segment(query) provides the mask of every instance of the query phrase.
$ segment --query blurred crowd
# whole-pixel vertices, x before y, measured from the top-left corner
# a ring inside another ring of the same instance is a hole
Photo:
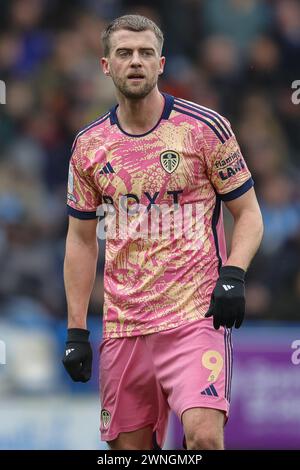
[[[150,17],[160,25],[166,36],[164,52],[167,58],[166,71],[159,85],[162,90],[217,110],[230,120],[253,175],[265,225],[265,232],[262,246],[248,273],[247,305],[248,319],[299,320],[300,297],[300,106],[292,102],[292,82],[300,79],[300,2],[296,0],[156,0],[149,1],[101,0],[0,0],[0,79],[5,81],[7,89],[6,105],[0,105],[0,315],[7,318],[62,319],[66,316],[62,271],[67,220],[65,207],[68,164],[73,138],[81,127],[103,113],[115,102],[114,91],[110,80],[104,77],[98,64],[101,54],[100,33],[109,20],[126,13],[139,13]],[[103,250],[101,245],[97,284],[92,297],[90,315],[101,315]]]

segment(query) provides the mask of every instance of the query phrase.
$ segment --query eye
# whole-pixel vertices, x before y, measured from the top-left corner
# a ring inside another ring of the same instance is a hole
[[[122,58],[125,58],[129,56],[130,54],[131,53],[127,50],[120,50],[122,51],[118,51],[118,55]]]
[[[153,51],[149,50],[144,50],[143,52],[142,50],[142,55],[147,57],[148,55],[148,57],[153,55]]]

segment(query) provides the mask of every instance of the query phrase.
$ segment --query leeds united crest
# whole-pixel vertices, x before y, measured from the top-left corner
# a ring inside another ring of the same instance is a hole
[[[160,161],[163,168],[166,172],[170,174],[174,172],[177,168],[179,164],[180,158],[179,154],[173,150],[169,150],[164,152],[160,155]]]
[[[101,419],[104,430],[105,428],[106,430],[109,426],[111,418],[111,415],[109,411],[105,409],[102,409],[101,414]]]

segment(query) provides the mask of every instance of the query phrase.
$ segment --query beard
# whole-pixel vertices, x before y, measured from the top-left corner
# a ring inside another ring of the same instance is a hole
[[[128,83],[128,79],[121,79],[111,75],[114,84],[118,91],[123,94],[126,98],[133,99],[140,99],[144,98],[154,89],[157,84],[157,78],[155,77],[150,81],[146,81],[146,80],[142,83],[135,87]]]

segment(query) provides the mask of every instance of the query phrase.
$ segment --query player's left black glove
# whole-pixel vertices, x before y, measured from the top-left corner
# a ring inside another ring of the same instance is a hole
[[[65,368],[68,373],[74,382],[86,382],[91,378],[92,364],[92,351],[89,339],[90,332],[88,330],[77,328],[69,328],[67,338],[64,355],[62,361]]]
[[[231,328],[235,325],[235,328],[239,328],[243,322],[245,311],[245,286],[244,282],[245,276],[245,271],[239,267],[231,266],[223,266],[220,271],[219,278],[212,294],[209,310],[205,315],[205,317],[209,317],[213,316],[213,324],[215,329],[218,330],[220,326]]]

